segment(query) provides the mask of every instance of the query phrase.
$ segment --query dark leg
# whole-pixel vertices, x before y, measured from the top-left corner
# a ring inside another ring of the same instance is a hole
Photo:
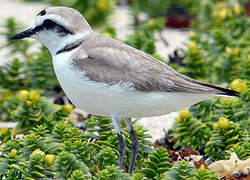
[[[124,158],[126,151],[126,145],[121,132],[120,127],[120,119],[122,118],[118,117],[120,116],[114,115],[113,114],[112,119],[114,123],[115,129],[117,133],[117,135],[119,142],[119,148],[118,150],[120,154],[119,157],[119,161],[118,163],[120,168],[123,169]]]
[[[125,157],[126,149],[126,145],[124,140],[122,134],[119,134],[118,132],[117,136],[119,141],[119,152],[120,154],[118,163],[120,168],[123,169],[124,157]]]
[[[139,150],[139,141],[138,141],[132,126],[132,123],[130,118],[127,118],[125,119],[129,129],[130,133],[130,137],[132,141],[132,145],[131,149],[132,155],[130,163],[129,171],[127,171],[131,174],[134,168],[136,160]]]

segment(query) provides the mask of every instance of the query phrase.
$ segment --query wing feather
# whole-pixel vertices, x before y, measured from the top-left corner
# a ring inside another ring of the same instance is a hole
[[[88,58],[81,58],[80,53],[76,53],[73,59],[73,65],[85,72],[85,74],[91,81],[102,82],[112,85],[125,83],[126,84],[130,84],[136,89],[140,91],[147,92],[154,91],[175,92],[198,93],[218,94],[222,92],[222,90],[216,88],[217,86],[212,87],[207,84],[201,82],[190,78],[177,72],[166,64],[162,63],[151,56],[143,52],[129,46],[121,42],[102,35],[97,33],[95,33],[87,39],[83,44],[81,50],[85,53],[87,53]]]

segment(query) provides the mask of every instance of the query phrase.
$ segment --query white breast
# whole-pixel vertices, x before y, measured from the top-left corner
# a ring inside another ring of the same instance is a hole
[[[212,96],[210,95],[202,95],[182,93],[154,92],[141,92],[123,84],[115,85],[108,85],[104,83],[90,81],[84,74],[85,73],[75,69],[71,66],[70,57],[74,52],[76,50],[69,52],[60,54],[53,58],[55,72],[59,81],[59,82],[68,98],[72,101],[73,104],[82,109],[92,114],[104,116],[111,116],[111,114],[117,114],[123,117],[143,117],[163,115],[168,113],[174,111],[180,110],[190,105],[205,99]]]

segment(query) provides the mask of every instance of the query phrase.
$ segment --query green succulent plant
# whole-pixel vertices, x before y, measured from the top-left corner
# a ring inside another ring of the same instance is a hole
[[[212,159],[213,160],[218,160],[225,159],[226,153],[226,151],[232,147],[233,146],[240,142],[243,142],[246,137],[248,136],[248,132],[245,132],[245,131],[241,124],[237,124],[232,122],[219,122],[223,119],[221,117],[218,121],[217,126],[215,127],[209,140],[206,144],[206,150],[205,148],[206,155]],[[230,121],[226,119],[225,117],[225,121]]]
[[[149,160],[148,160],[145,162],[146,166],[145,168],[142,168],[142,170],[146,177],[153,179],[159,179],[165,172],[169,170],[172,165],[173,164],[169,163],[170,161],[169,155],[167,152],[166,148],[160,147],[158,147],[153,153],[149,155]]]
[[[118,144],[117,135],[112,128],[112,122],[110,118],[94,116],[86,120],[83,124],[83,131],[75,127],[68,116],[74,107],[70,105],[61,106],[53,104],[51,100],[43,96],[52,97],[57,96],[58,92],[53,89],[58,86],[52,67],[52,63],[48,51],[43,48],[38,48],[38,52],[30,52],[29,49],[33,44],[28,41],[10,41],[9,38],[20,30],[21,25],[17,24],[14,18],[9,18],[5,24],[5,30],[1,35],[6,39],[6,43],[3,47],[9,48],[11,61],[0,67],[0,121],[13,121],[17,123],[17,128],[0,128],[0,179],[14,180],[19,179],[54,179],[58,178],[74,180],[91,179],[130,179],[134,180],[145,179],[169,179],[173,180],[184,179],[190,180],[207,179],[219,179],[214,172],[203,167],[196,169],[185,161],[180,161],[173,164],[166,149],[162,147],[154,149],[147,130],[140,126],[135,125],[134,130],[140,143],[140,151],[136,161],[135,170],[132,175],[126,173],[131,155],[131,143],[128,129],[123,125],[123,132],[127,147],[123,171],[117,166],[118,152]],[[183,66],[175,65],[177,70],[189,76],[207,82],[229,85],[228,87],[241,93],[240,99],[217,98],[209,99],[194,105],[187,110],[181,111],[170,131],[171,140],[183,149],[189,147],[201,151],[211,160],[227,159],[234,151],[240,159],[249,159],[250,91],[249,26],[250,22],[241,5],[227,1],[202,1],[148,1],[134,0],[132,4],[132,13],[135,18],[141,12],[145,12],[150,16],[146,21],[137,23],[133,33],[124,39],[126,43],[166,62],[163,58],[159,57],[156,51],[154,33],[159,32],[164,28],[165,22],[164,16],[177,5],[184,6],[193,15],[197,15],[196,21],[194,21],[190,35],[190,42],[184,52],[185,56]],[[63,0],[57,1],[43,0],[53,5],[64,5],[78,9],[93,26],[98,27],[103,25],[114,10],[115,1],[102,0],[86,1],[67,1]],[[115,29],[110,26],[105,26],[101,32],[114,38],[116,34]],[[21,55],[20,59],[14,57]]]
[[[0,67],[0,80],[1,88],[10,89],[8,90],[14,91],[22,89],[27,88],[27,78],[26,80],[24,76],[23,78],[23,74],[25,74],[25,72],[24,63],[19,60],[19,59],[16,58],[12,61]]]
[[[226,151],[226,159],[229,159],[231,154],[234,152],[236,153],[239,159],[244,160],[250,157],[250,143],[249,138],[246,138],[244,141],[234,145],[230,148],[227,150]]]
[[[205,9],[200,14],[194,25],[194,30],[190,34],[190,38],[191,42],[189,43],[188,48],[185,52],[185,57],[183,61],[184,66],[180,67],[179,71],[192,77],[205,81],[218,84],[230,82],[237,78],[249,80],[250,71],[249,70],[250,64],[249,55],[249,33],[248,28],[250,23],[249,19],[242,9],[244,8],[239,4],[233,4],[229,2],[223,1],[215,3],[211,1],[203,1],[206,3],[201,7]]]
[[[21,24],[17,23],[15,19],[11,17],[9,18],[7,18],[4,25],[5,31],[1,32],[0,35],[1,35],[5,38],[6,42],[1,48],[3,48],[7,47],[11,50],[9,54],[13,55],[12,56],[18,53],[24,56],[24,58],[29,58],[30,56],[30,54],[28,52],[29,48],[32,44],[31,42],[26,40],[22,41],[17,41],[19,42],[14,41],[10,41],[10,38],[14,35],[18,33],[23,27]]]
[[[219,179],[218,175],[214,171],[204,168],[204,166],[201,167],[193,172],[193,177],[189,179],[192,180],[219,180]]]
[[[180,114],[176,119],[176,121],[173,126],[169,131],[171,132],[171,136],[173,136],[172,141],[176,141],[175,147],[180,146],[186,148],[191,147],[192,149],[199,150],[204,148],[204,144],[208,141],[209,137],[211,136],[210,129],[207,125],[200,120],[196,119],[197,118],[192,117],[191,113],[187,110],[183,110],[179,112],[181,113]]]
[[[183,161],[179,161],[176,165],[171,168],[168,172],[167,171],[164,179],[167,180],[175,179],[176,180],[188,179],[192,177],[192,174],[194,170],[194,168],[187,163],[189,162]]]

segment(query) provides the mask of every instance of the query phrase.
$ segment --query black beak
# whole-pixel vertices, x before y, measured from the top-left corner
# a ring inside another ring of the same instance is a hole
[[[28,29],[15,35],[10,38],[12,40],[14,40],[26,38],[31,36],[36,33],[35,29],[33,28],[29,28],[31,29]]]

